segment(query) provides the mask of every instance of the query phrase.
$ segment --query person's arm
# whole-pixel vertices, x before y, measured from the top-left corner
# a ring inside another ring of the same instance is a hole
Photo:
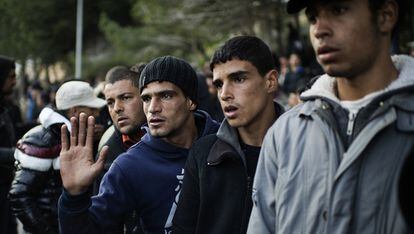
[[[253,201],[253,207],[250,219],[247,233],[251,234],[262,233],[260,234],[271,233],[275,233],[276,224],[275,209],[275,187],[277,178],[278,170],[276,159],[277,152],[276,151],[274,133],[273,134],[274,129],[274,125],[268,132],[265,137],[259,158],[253,186],[253,193],[252,197]]]
[[[124,177],[118,165],[114,163],[103,179],[98,195],[90,198],[90,193],[87,191],[77,195],[72,195],[65,190],[59,200],[58,208],[60,229],[61,233],[122,233],[122,220],[125,214],[129,213],[134,207],[134,198],[135,194],[131,192],[129,180]]]
[[[185,167],[183,186],[181,191],[177,209],[173,221],[173,233],[178,234],[186,233],[191,234],[196,233],[197,221],[199,210],[200,197],[198,171],[197,167],[197,163],[195,159],[197,156],[196,150],[197,146],[195,144],[190,151]]]
[[[71,117],[71,127],[70,140],[68,140],[67,133],[67,129],[66,125],[62,125],[61,132],[61,140],[62,148],[60,154],[60,169],[64,191],[59,201],[58,211],[59,215],[59,225],[61,233],[100,233],[98,220],[93,219],[88,210],[92,203],[88,193],[88,189],[92,184],[95,179],[102,171],[107,150],[107,146],[103,148],[96,162],[94,162],[93,153],[94,117],[88,117],[82,112],[79,117],[79,127],[78,124],[78,119]]]
[[[37,204],[40,192],[44,189],[48,179],[48,171],[38,171],[20,167],[17,171],[9,194],[11,205],[13,212],[23,224],[25,230],[31,233],[54,233],[56,232],[45,219]]]

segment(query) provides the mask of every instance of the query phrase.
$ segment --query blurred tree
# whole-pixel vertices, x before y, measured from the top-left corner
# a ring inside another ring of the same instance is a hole
[[[150,1],[136,0],[131,12],[135,23],[133,26],[122,27],[105,15],[101,15],[100,26],[106,38],[113,46],[116,54],[123,54],[126,58],[138,61],[147,60],[160,55],[170,54],[182,57],[194,62],[201,64],[208,60],[217,45],[231,36],[243,34],[256,35],[262,38],[274,48],[283,48],[280,30],[282,29],[279,15],[283,0],[262,0],[258,1],[244,0],[231,0],[227,1],[209,0],[156,0]]]
[[[131,65],[138,62],[147,61],[158,56],[169,54],[185,58],[197,65],[201,65],[209,59],[216,47],[231,36],[244,34],[257,35],[270,45],[278,54],[285,53],[287,48],[287,22],[293,22],[298,29],[301,37],[306,36],[306,23],[303,19],[303,13],[292,16],[285,13],[286,0],[229,0],[225,1],[213,0],[93,0],[84,2],[84,52],[83,67],[84,77],[92,78],[103,70],[108,69],[110,65],[120,64]],[[40,0],[32,1],[2,0],[0,6],[0,52],[15,57],[23,61],[28,58],[32,58],[38,68],[45,67],[58,61],[67,64],[67,73],[72,75],[74,68],[74,57],[76,17],[76,0]],[[401,37],[402,43],[413,40],[414,30],[413,2],[409,1],[408,13],[403,16],[408,19]]]
[[[49,0],[23,1],[13,0],[2,0],[2,4],[0,4],[0,13],[2,16],[0,19],[0,52],[14,57],[19,60],[24,61],[29,58],[34,59],[38,68],[46,67],[59,61],[64,62],[71,62],[69,56],[75,47],[76,27],[76,0],[59,1]],[[98,27],[98,23],[101,13],[105,13],[113,20],[121,25],[125,25],[131,22],[131,17],[129,11],[131,4],[130,0],[113,1],[107,0],[99,0],[95,1],[84,1],[84,38],[85,48],[93,47],[103,36]]]

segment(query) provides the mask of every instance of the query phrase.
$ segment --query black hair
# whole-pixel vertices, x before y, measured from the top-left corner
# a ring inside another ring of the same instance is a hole
[[[131,70],[124,66],[115,66],[108,71],[106,75],[105,81],[108,83],[112,84],[118,81],[124,80],[128,80],[132,82],[134,86],[138,88],[139,86],[139,80],[140,74],[143,69],[143,67],[141,68],[137,67],[137,70],[133,70],[136,68],[132,66]]]
[[[275,69],[275,63],[270,48],[260,39],[254,36],[237,36],[232,38],[225,42],[225,44],[215,51],[210,63],[210,69],[213,71],[215,65],[220,63],[224,63],[233,59],[237,59],[247,61],[254,65],[260,74],[263,76],[269,72],[270,70]]]
[[[11,70],[15,69],[15,62],[13,58],[8,57],[1,55],[0,56],[0,88],[4,86],[3,85]]]

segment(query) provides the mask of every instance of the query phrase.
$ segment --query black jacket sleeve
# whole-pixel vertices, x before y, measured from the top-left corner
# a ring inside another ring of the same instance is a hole
[[[14,152],[15,148],[12,148],[0,147],[0,164],[6,166],[13,167],[14,163]]]
[[[13,212],[19,219],[23,224],[26,231],[36,234],[37,233],[56,233],[48,223],[42,213],[39,209],[37,202],[39,195],[41,189],[44,189],[44,186],[47,182],[47,172],[37,171],[24,168],[19,168],[15,176],[10,192],[10,199]]]

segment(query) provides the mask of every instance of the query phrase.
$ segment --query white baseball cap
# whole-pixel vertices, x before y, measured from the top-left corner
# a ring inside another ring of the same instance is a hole
[[[58,110],[66,110],[72,107],[79,106],[84,106],[92,108],[100,108],[106,105],[106,101],[102,99],[95,96],[93,88],[87,82],[81,81],[70,81],[61,85],[59,89],[57,90],[55,100],[56,98],[56,106]]]

